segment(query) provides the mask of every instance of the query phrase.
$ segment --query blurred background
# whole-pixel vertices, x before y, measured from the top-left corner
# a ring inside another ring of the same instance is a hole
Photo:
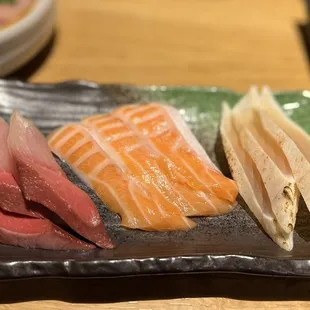
[[[307,9],[304,1],[294,0],[216,0],[90,0],[86,1],[68,0],[55,0],[56,16],[55,29],[51,38],[43,50],[25,66],[17,71],[9,73],[6,78],[22,79],[34,82],[55,82],[76,79],[84,79],[104,83],[129,83],[142,85],[151,84],[186,85],[213,85],[244,91],[252,84],[267,84],[276,89],[300,89],[309,87],[309,74],[305,46],[299,27],[307,21]]]

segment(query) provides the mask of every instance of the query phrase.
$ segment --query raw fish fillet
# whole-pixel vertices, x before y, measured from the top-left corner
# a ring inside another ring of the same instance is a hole
[[[57,250],[85,250],[94,248],[95,246],[91,244],[88,244],[74,237],[45,219],[38,219],[20,216],[15,214],[9,213],[0,209],[0,243],[30,248],[35,248]]]
[[[298,210],[299,194],[298,188],[286,157],[281,148],[273,137],[273,133],[262,124],[262,119],[253,108],[250,104],[250,101],[259,100],[259,95],[256,89],[252,88],[250,92],[233,108],[233,120],[243,148],[253,161],[259,173],[269,198],[272,210],[281,228],[285,233],[289,233],[294,230],[296,219],[296,214]]]
[[[264,126],[271,134],[282,150],[285,155],[298,187],[309,210],[310,210],[310,137],[301,127],[288,117],[286,115],[272,95],[270,89],[266,87],[263,90],[259,100],[251,100],[250,103],[260,114]]]
[[[232,112],[227,104],[223,104],[222,117],[220,128],[221,135],[226,157],[228,161],[233,178],[237,182],[240,194],[243,198],[268,235],[272,238],[272,240],[282,248],[288,251],[292,250],[293,246],[293,231],[286,232],[281,228],[273,211],[268,193],[263,183],[260,172],[251,157],[244,149],[234,122]]]
[[[282,150],[287,158],[297,184],[299,190],[303,197],[309,210],[310,208],[310,163],[301,151],[290,137],[265,113],[258,109],[257,112],[260,116],[263,125],[265,129],[269,131],[280,146]],[[291,193],[289,190],[288,192],[290,195]]]
[[[148,191],[155,191],[151,183],[155,178],[145,181],[138,177],[141,171],[139,166],[129,160],[125,163],[121,154],[117,153],[111,144],[113,140],[111,136],[109,141],[104,141],[96,131],[89,127],[79,124],[68,124],[54,132],[49,138],[49,146],[55,154],[67,162],[86,184],[91,187],[113,212],[120,214],[122,219],[122,225],[129,228],[145,230],[187,230],[195,226],[195,223],[183,216],[178,208],[173,204],[167,204],[164,198],[160,200],[155,196],[151,196]],[[136,148],[124,141],[124,146],[127,148],[125,152],[130,159],[131,157],[131,152]],[[147,179],[146,172],[143,178]],[[129,164],[133,167],[128,168]],[[152,161],[152,158],[146,160]],[[149,183],[147,187],[145,183]]]
[[[117,159],[116,163],[121,169],[125,169],[128,174],[135,178],[144,190],[149,194],[151,199],[161,208],[171,214],[175,214],[180,215],[181,210],[185,215],[190,207],[188,202],[180,193],[173,188],[167,178],[162,172],[159,166],[156,156],[152,151],[148,144],[141,141],[134,131],[117,119],[109,115],[102,116],[103,121],[113,122],[114,126],[112,129],[110,125],[106,127],[101,127],[93,123],[91,119],[86,119],[82,122],[88,130],[93,138],[104,148],[109,150],[110,157]]]
[[[11,119],[8,141],[9,148],[17,167],[16,178],[26,199],[32,201],[39,203],[46,207],[55,213],[61,218],[74,230],[82,236],[99,246],[105,248],[112,248],[113,244],[106,232],[98,212],[90,197],[83,191],[70,182],[56,162],[48,147],[47,143],[44,137],[34,125],[29,121],[23,118],[18,112],[14,112]]]
[[[7,211],[25,215],[33,217],[42,217],[37,213],[28,208],[25,201],[20,188],[16,182],[13,176],[15,166],[8,149],[7,141],[9,130],[9,125],[0,117],[0,208]]]
[[[238,191],[235,182],[225,177],[216,167],[190,130],[177,110],[173,107],[155,103],[150,103],[141,105],[130,105],[121,107],[113,111],[112,115],[126,124],[127,128],[131,129],[143,143],[149,145],[154,156],[158,158],[158,162],[162,171],[169,179],[173,187],[182,197],[186,198],[190,208],[186,210],[182,210],[184,214],[189,216],[210,215],[218,215],[227,213],[233,208]],[[91,122],[99,128],[105,123],[97,115],[85,121]],[[109,128],[108,124],[103,128]]]
[[[49,138],[49,145],[52,151],[70,164],[73,169],[91,186],[112,211],[119,213],[122,217],[122,225],[132,228],[137,228],[145,230],[169,230],[173,229],[184,230],[192,228],[195,224],[184,216],[213,215],[219,215],[229,212],[234,206],[238,191],[235,183],[223,176],[213,163],[186,125],[177,110],[158,104],[124,106],[109,114],[91,116],[85,119],[79,124],[69,124],[55,131]],[[139,124],[131,119],[131,114],[135,118],[139,115]]]

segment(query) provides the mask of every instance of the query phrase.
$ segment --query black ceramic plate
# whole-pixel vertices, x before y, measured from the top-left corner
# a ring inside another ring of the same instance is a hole
[[[219,272],[310,277],[310,228],[309,223],[310,215],[303,205],[300,206],[295,236],[295,246],[293,252],[286,252],[273,243],[261,230],[248,212],[239,205],[228,215],[211,218],[197,218],[198,227],[189,232],[153,233],[120,229],[118,216],[111,213],[97,200],[97,204],[108,229],[118,246],[115,250],[96,250],[85,252],[31,250],[15,247],[0,245],[0,279],[40,277],[111,277],[179,273]],[[216,88],[160,87],[153,86],[140,88],[123,85],[100,85],[84,81],[55,84],[34,85],[11,81],[0,81],[0,115],[8,119],[13,109],[18,109],[27,117],[32,119],[45,134],[68,121],[75,121],[86,115],[108,111],[123,103],[141,102],[147,100],[160,100],[176,106],[201,143],[224,173],[229,174],[224,165],[222,147],[217,138],[220,105],[223,100],[233,103],[239,98],[239,94]],[[277,98],[292,117],[308,130],[309,126],[310,91],[277,93]]]

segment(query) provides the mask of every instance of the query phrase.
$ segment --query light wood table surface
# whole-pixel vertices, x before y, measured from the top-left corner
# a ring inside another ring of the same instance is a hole
[[[101,82],[118,82],[140,84],[217,85],[245,92],[251,84],[267,84],[276,89],[295,89],[310,88],[308,65],[298,32],[297,24],[305,20],[305,11],[302,1],[292,0],[229,0],[147,0],[112,0],[108,1],[100,0],[79,1],[75,0],[58,0],[57,35],[47,58],[29,79],[34,82],[55,82],[70,79],[85,79]],[[58,301],[38,301],[6,305],[1,305],[0,309],[42,310],[49,309],[59,310],[68,309],[76,310],[99,309],[214,309],[310,309],[310,302],[293,301],[289,302],[264,302],[246,301],[221,298],[200,298],[196,299],[184,299],[128,302],[111,304],[71,304]]]
[[[252,84],[267,84],[276,89],[293,89],[310,87],[308,67],[298,34],[297,23],[305,19],[305,10],[301,0],[178,0],[90,0],[84,1],[68,0],[60,1],[56,2],[58,7],[57,34],[54,46],[46,61],[30,79],[35,82],[51,82],[70,79],[88,79],[100,82],[117,82],[141,84],[152,84],[215,85],[244,91]]]

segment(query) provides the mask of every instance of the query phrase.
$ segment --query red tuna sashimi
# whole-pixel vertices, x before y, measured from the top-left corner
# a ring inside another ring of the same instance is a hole
[[[9,131],[9,126],[4,120],[0,118],[0,208],[7,211],[25,215],[33,217],[41,217],[38,213],[34,212],[28,208],[23,197],[21,190],[13,176],[13,172],[15,168],[14,163],[9,153],[7,142],[8,135]]]
[[[106,232],[97,209],[88,195],[68,180],[61,169],[58,165],[49,149],[47,142],[44,137],[34,125],[33,123],[23,118],[18,112],[14,112],[11,119],[8,141],[9,148],[16,164],[19,184],[26,199],[32,201],[39,203],[46,207],[55,213],[61,218],[73,229],[82,236],[103,248],[113,248],[114,246]]]
[[[48,220],[31,218],[6,212],[0,209],[0,243],[29,248],[36,248],[56,250],[85,250],[95,248],[95,246],[82,241],[74,237],[60,228],[53,224]]]

